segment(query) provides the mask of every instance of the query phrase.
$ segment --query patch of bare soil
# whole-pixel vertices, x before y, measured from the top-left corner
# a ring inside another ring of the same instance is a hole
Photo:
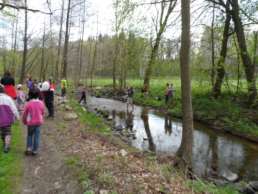
[[[138,152],[132,151],[119,143],[119,140],[112,136],[105,136],[93,133],[87,131],[87,127],[77,120],[64,121],[64,115],[72,110],[66,110],[59,105],[56,116],[54,120],[48,120],[42,128],[41,145],[40,155],[36,157],[26,157],[25,162],[25,166],[24,181],[22,191],[23,194],[47,194],[62,193],[76,194],[89,192],[102,194],[115,193],[123,194],[130,193],[134,194],[178,193],[182,194],[187,193],[193,193],[190,189],[186,187],[184,179],[175,172],[169,171],[167,167],[158,163],[155,157],[147,157]]]

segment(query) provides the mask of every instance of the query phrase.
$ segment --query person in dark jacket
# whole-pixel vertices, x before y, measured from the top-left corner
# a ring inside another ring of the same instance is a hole
[[[2,79],[1,78],[1,83],[4,87],[4,89],[5,93],[13,99],[16,99],[17,97],[15,86],[15,81],[13,77],[11,75],[9,71],[6,71]]]
[[[48,118],[54,118],[54,95],[55,87],[52,81],[53,80],[48,80],[50,81],[46,81],[42,84],[43,90],[44,101],[46,106],[48,110]]]

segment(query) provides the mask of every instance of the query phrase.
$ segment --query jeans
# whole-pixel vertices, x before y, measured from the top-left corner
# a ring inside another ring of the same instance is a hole
[[[33,152],[37,152],[39,146],[40,138],[40,126],[28,126],[27,144],[27,149],[31,149]]]

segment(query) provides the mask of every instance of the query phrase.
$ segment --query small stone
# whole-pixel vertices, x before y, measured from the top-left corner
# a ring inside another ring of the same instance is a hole
[[[78,115],[75,113],[66,113],[64,116],[64,120],[66,121],[70,121],[78,119]]]
[[[113,119],[112,115],[109,115],[107,119],[109,121],[113,120]]]
[[[228,171],[229,172],[224,172],[222,175],[223,178],[230,182],[234,182],[237,181],[238,177],[238,175],[232,172]]]
[[[98,193],[103,194],[108,194],[110,192],[107,190],[100,190],[100,192]]]
[[[72,111],[72,109],[69,105],[65,105],[65,110],[68,111]]]
[[[54,185],[55,189],[60,189],[61,188],[61,184],[59,182],[55,182]]]
[[[123,157],[127,156],[128,153],[123,149],[121,151],[120,149],[120,153]]]

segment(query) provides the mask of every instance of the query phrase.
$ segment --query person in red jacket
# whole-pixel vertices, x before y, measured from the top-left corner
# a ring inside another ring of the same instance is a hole
[[[13,77],[11,75],[9,71],[6,71],[2,79],[1,80],[1,84],[4,85],[4,89],[6,94],[11,97],[11,98],[16,99],[17,97],[15,86],[15,81]]]
[[[43,103],[40,99],[39,101],[40,93],[38,89],[32,89],[31,92],[31,99],[25,106],[23,116],[23,123],[28,126],[27,144],[27,148],[25,152],[26,155],[37,155],[40,139],[40,128],[44,121],[43,117],[44,115],[44,105]]]

